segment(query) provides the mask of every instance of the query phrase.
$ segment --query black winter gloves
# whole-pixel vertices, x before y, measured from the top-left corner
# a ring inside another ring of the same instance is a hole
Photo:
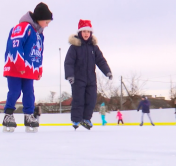
[[[68,77],[67,80],[70,82],[71,86],[74,82],[74,77]]]
[[[67,79],[70,83],[71,84],[75,83],[74,82],[74,77],[68,77]],[[108,72],[110,73],[107,73],[107,78],[108,76],[110,81],[111,80],[113,79],[112,73]]]
[[[111,81],[113,78],[112,73],[108,72],[110,73],[107,73],[107,78],[108,76]]]

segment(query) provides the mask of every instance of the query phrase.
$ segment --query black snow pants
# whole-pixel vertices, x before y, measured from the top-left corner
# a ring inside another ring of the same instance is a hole
[[[72,95],[73,101],[72,99],[71,116],[71,121],[75,122],[79,122],[83,120],[83,119],[90,120],[92,117],[93,111],[95,107],[97,96],[97,87],[96,83],[91,85],[87,85],[87,84],[81,81],[77,81],[73,84],[72,85]]]

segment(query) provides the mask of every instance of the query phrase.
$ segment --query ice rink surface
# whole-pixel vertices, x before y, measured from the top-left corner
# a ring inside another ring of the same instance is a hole
[[[80,126],[76,131],[70,126],[58,126],[50,127],[39,127],[39,133],[24,133],[25,127],[17,127],[14,133],[4,133],[0,132],[0,165],[3,166],[176,166],[176,126],[145,126],[141,127],[137,126],[95,126],[89,131]],[[0,129],[2,132],[2,126]]]

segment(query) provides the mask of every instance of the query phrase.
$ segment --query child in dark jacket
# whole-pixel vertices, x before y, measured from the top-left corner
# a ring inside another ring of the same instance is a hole
[[[96,37],[92,35],[93,31],[91,21],[87,20],[80,20],[78,26],[78,35],[73,35],[69,38],[69,42],[71,45],[67,53],[65,60],[65,78],[70,82],[72,90],[72,96],[73,98],[71,112],[71,120],[73,123],[73,128],[77,128],[80,124],[89,129],[93,126],[90,120],[92,116],[94,107],[95,107],[97,95],[97,89],[96,76],[95,69],[97,65],[102,72],[103,72],[105,76],[109,77],[110,81],[112,78],[112,74],[108,64],[102,53],[97,45]]]
[[[142,99],[140,103],[139,104],[137,111],[139,111],[140,107],[142,107],[142,111],[141,122],[140,126],[144,125],[143,124],[143,119],[145,112],[147,114],[150,121],[153,126],[154,126],[154,122],[153,124],[150,114],[150,103],[144,95],[143,95],[141,99]]]

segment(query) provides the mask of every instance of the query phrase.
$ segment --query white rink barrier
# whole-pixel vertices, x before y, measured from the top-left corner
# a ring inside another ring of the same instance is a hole
[[[152,120],[153,121],[155,125],[176,125],[176,116],[174,107],[169,109],[151,109],[150,112]],[[57,113],[59,114],[42,114],[40,117],[40,121],[39,121],[41,126],[63,126],[72,125],[70,118],[70,113],[65,113],[61,114]],[[139,125],[139,124],[141,121],[141,109],[138,113],[136,110],[129,110],[127,111],[121,111],[121,112],[123,116],[124,125]],[[106,121],[108,122],[107,125],[117,125],[117,119],[116,117],[117,111],[111,111],[110,113],[106,113]],[[101,125],[101,115],[97,112],[95,112],[91,120],[92,121],[94,125]],[[18,126],[24,126],[24,115],[22,114],[14,114],[15,119]],[[144,115],[144,125],[151,125],[147,115]],[[4,115],[2,112],[0,115],[0,121],[1,125],[0,126],[2,126],[2,123]]]

